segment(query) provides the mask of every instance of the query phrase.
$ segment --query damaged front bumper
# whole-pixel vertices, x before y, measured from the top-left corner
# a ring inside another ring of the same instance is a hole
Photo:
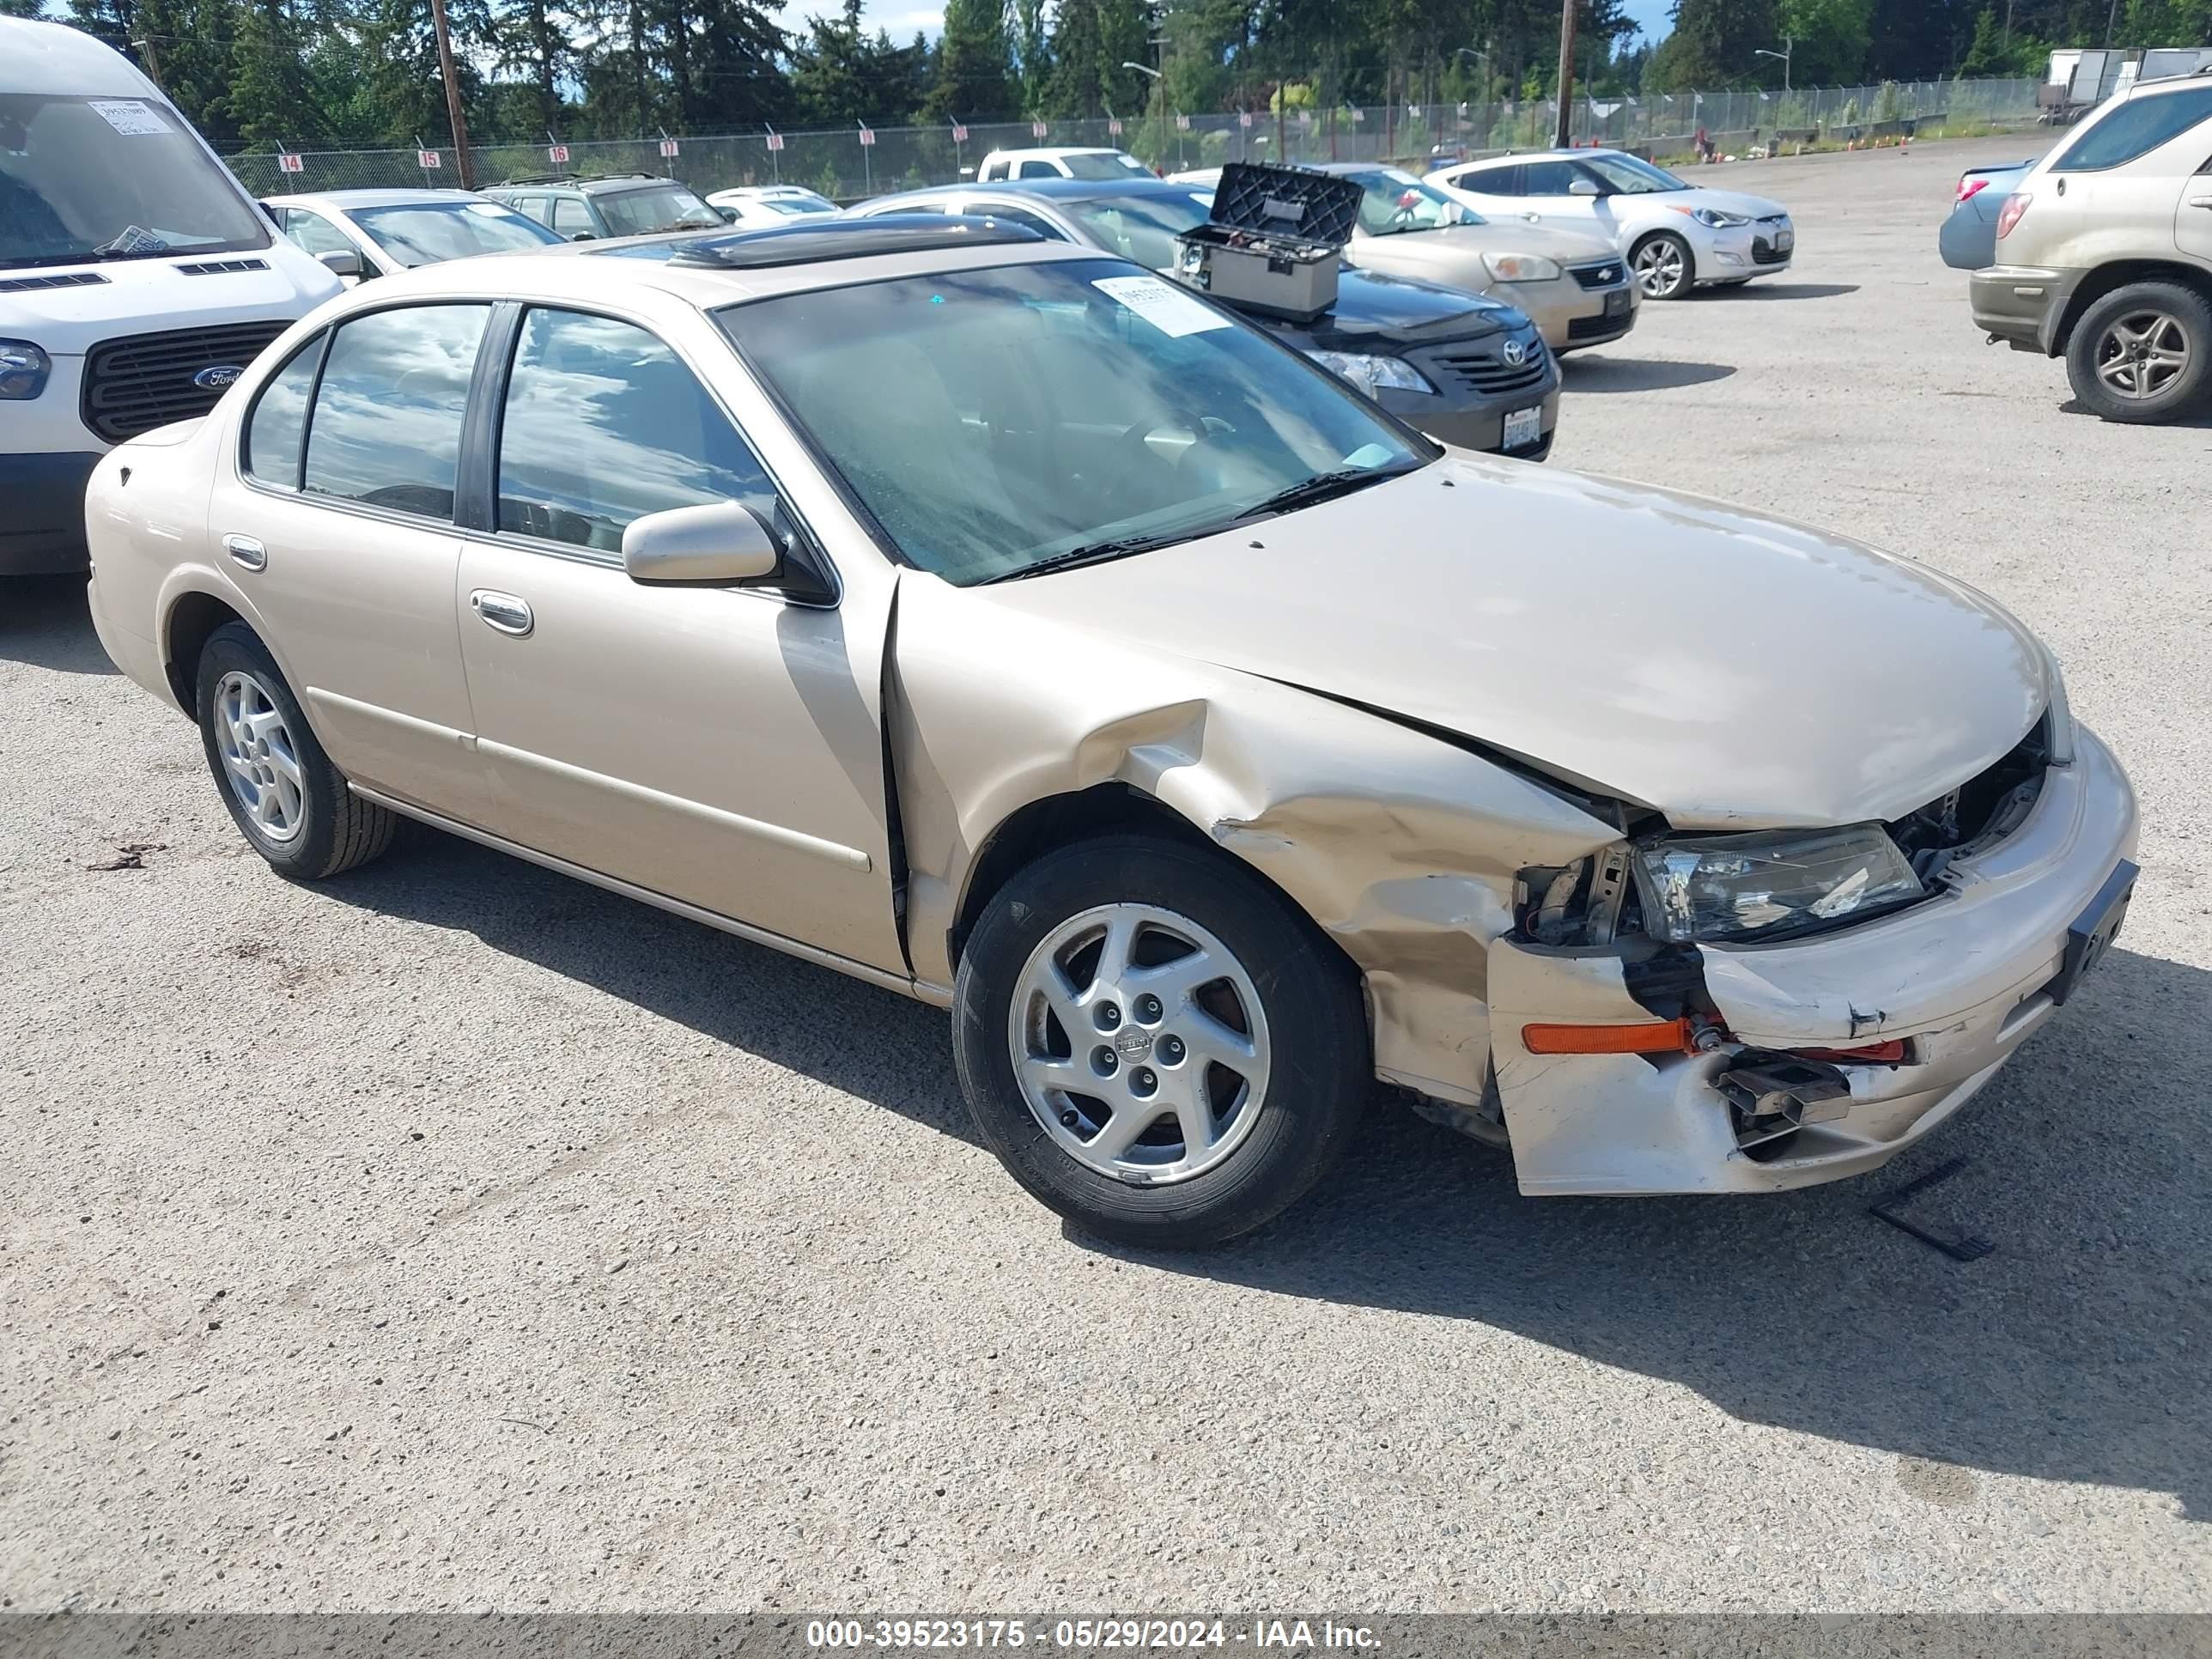
[[[2077,727],[2073,763],[2051,770],[2027,822],[1987,853],[1951,866],[1944,894],[1884,919],[1808,939],[1765,945],[1686,946],[1640,961],[1635,946],[1545,946],[1504,935],[1489,947],[1494,1073],[1522,1193],[1535,1194],[1770,1191],[1833,1180],[1876,1169],[1956,1113],[2056,1008],[2053,988],[2066,965],[2069,933],[2134,849],[2137,825],[2134,794],[2115,760],[2092,733]],[[1843,1082],[1785,1134],[1753,1134],[1720,1085],[1723,1074],[1764,1054],[1856,1049],[1902,1041],[1902,1063],[1820,1063],[1822,1074]],[[1530,1053],[1522,1037],[1528,1024],[1602,1024],[1675,1018],[1686,977],[1722,1023],[1715,1046],[1703,1052],[1645,1054]]]

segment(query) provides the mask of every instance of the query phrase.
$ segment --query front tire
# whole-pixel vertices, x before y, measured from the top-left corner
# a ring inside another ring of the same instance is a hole
[[[956,1059],[962,1086],[980,1136],[1024,1189],[1069,1220],[1109,1240],[1158,1249],[1213,1245],[1265,1224],[1308,1192],[1340,1157],[1358,1121],[1373,1070],[1358,976],[1304,917],[1251,872],[1222,855],[1158,837],[1126,833],[1075,843],[1024,868],[994,896],[966,945],[955,987]]]
[[[196,707],[208,762],[226,805],[249,844],[280,874],[306,882],[326,878],[372,860],[390,846],[398,820],[388,810],[352,794],[311,729],[301,706],[267,649],[249,627],[234,621],[210,634],[198,665]]]
[[[2121,423],[2159,423],[2183,417],[2204,403],[2212,386],[2212,306],[2199,292],[2178,283],[2147,281],[2122,287],[2094,303],[2079,320],[2069,337],[2066,356],[2069,381],[2077,399],[2101,419]]]
[[[1642,238],[1632,251],[1629,261],[1646,300],[1671,301],[1681,299],[1691,292],[1696,279],[1694,257],[1686,240],[1671,232],[1656,232]]]

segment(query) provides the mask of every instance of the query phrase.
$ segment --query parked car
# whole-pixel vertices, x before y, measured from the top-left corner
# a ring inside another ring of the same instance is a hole
[[[1510,1151],[1527,1193],[1771,1192],[1875,1169],[1949,1119],[2093,972],[2126,911],[2136,812],[2120,767],[2069,714],[2057,664],[2020,623],[1960,583],[1832,536],[1655,487],[1489,461],[1432,445],[1246,321],[1138,265],[1003,225],[909,216],[452,262],[362,286],[291,331],[208,420],[123,447],[93,477],[94,622],[122,669],[197,720],[216,787],[252,850],[294,878],[331,878],[383,852],[404,814],[954,1012],[957,1071],[981,1139],[1026,1188],[1084,1228],[1149,1245],[1200,1245],[1259,1225],[1323,1178],[1353,1135],[1378,1076]],[[1706,650],[1717,605],[1787,633],[1787,650]]]
[[[785,223],[793,217],[837,213],[837,204],[817,192],[799,185],[738,186],[711,193],[705,199],[730,222],[752,228]]]
[[[95,462],[109,445],[207,411],[264,344],[339,288],[339,278],[281,236],[161,89],[112,49],[73,27],[0,16],[0,575],[75,572],[85,565],[83,488]]]
[[[1539,224],[1602,235],[1628,258],[1647,299],[1680,300],[1699,283],[1727,288],[1788,270],[1796,249],[1795,229],[1786,209],[1759,197],[1690,185],[1672,173],[1624,152],[1602,149],[1540,152],[1447,166],[1427,175],[1455,199],[1497,221],[1516,214]]]
[[[1501,302],[1428,283],[1346,269],[1341,272],[1335,304],[1320,318],[1304,323],[1245,309],[1247,319],[1351,381],[1399,417],[1444,442],[1540,461],[1551,450],[1558,416],[1559,372],[1528,318]],[[1209,198],[1206,191],[1147,178],[1124,181],[1033,180],[999,185],[951,185],[879,198],[851,211],[862,218],[921,214],[980,215],[1022,227],[1048,239],[1087,245],[1166,273],[1177,263],[1176,234],[1206,221]]]
[[[1494,223],[1401,168],[1370,162],[1316,163],[1313,170],[1351,179],[1363,188],[1363,200],[1346,258],[1363,268],[1490,295],[1517,307],[1535,321],[1548,347],[1557,355],[1607,343],[1626,336],[1637,321],[1640,290],[1611,240],[1584,233],[1556,230],[1516,218]],[[1219,168],[1176,173],[1174,179],[1213,185]]]
[[[364,189],[270,197],[261,204],[290,240],[320,259],[349,285],[360,281],[445,259],[558,244],[562,239],[539,222],[491,199],[459,190]]]
[[[1063,179],[1108,181],[1154,178],[1153,172],[1133,156],[1120,149],[1103,148],[1036,148],[994,150],[987,154],[977,167],[975,182]]]
[[[2033,159],[2022,162],[1971,167],[1963,172],[1955,187],[1954,205],[1939,231],[1939,252],[1946,264],[1956,269],[1978,270],[1996,263],[1996,226],[2005,203],[2033,163]]]
[[[690,187],[667,178],[642,173],[589,179],[565,176],[520,179],[487,189],[482,193],[546,226],[564,240],[599,240],[722,226],[726,221]]]
[[[2097,109],[2018,181],[1996,221],[1996,262],[1969,276],[1974,324],[2015,349],[2064,357],[2074,397],[2104,420],[2136,423],[2162,422],[2191,415],[2212,398],[2212,74],[2140,83]]]

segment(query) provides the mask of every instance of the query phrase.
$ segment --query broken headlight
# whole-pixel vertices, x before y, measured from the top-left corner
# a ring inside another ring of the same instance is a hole
[[[1637,847],[1632,860],[1646,932],[1670,942],[1742,940],[1784,936],[1834,924],[1917,898],[1925,890],[1904,855],[1881,825],[1866,824],[1831,830],[1769,832],[1667,838]]]

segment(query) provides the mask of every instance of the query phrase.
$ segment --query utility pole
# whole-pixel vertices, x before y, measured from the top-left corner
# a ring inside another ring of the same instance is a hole
[[[1562,0],[1559,58],[1559,105],[1554,143],[1557,147],[1566,149],[1571,143],[1571,99],[1577,0]]]
[[[157,58],[155,40],[150,34],[146,38],[132,40],[130,44],[140,52],[149,77],[166,92],[166,86],[162,80]]]
[[[473,190],[472,164],[460,90],[452,50],[445,0],[430,0],[439,58],[456,155],[457,176],[462,190]]]

